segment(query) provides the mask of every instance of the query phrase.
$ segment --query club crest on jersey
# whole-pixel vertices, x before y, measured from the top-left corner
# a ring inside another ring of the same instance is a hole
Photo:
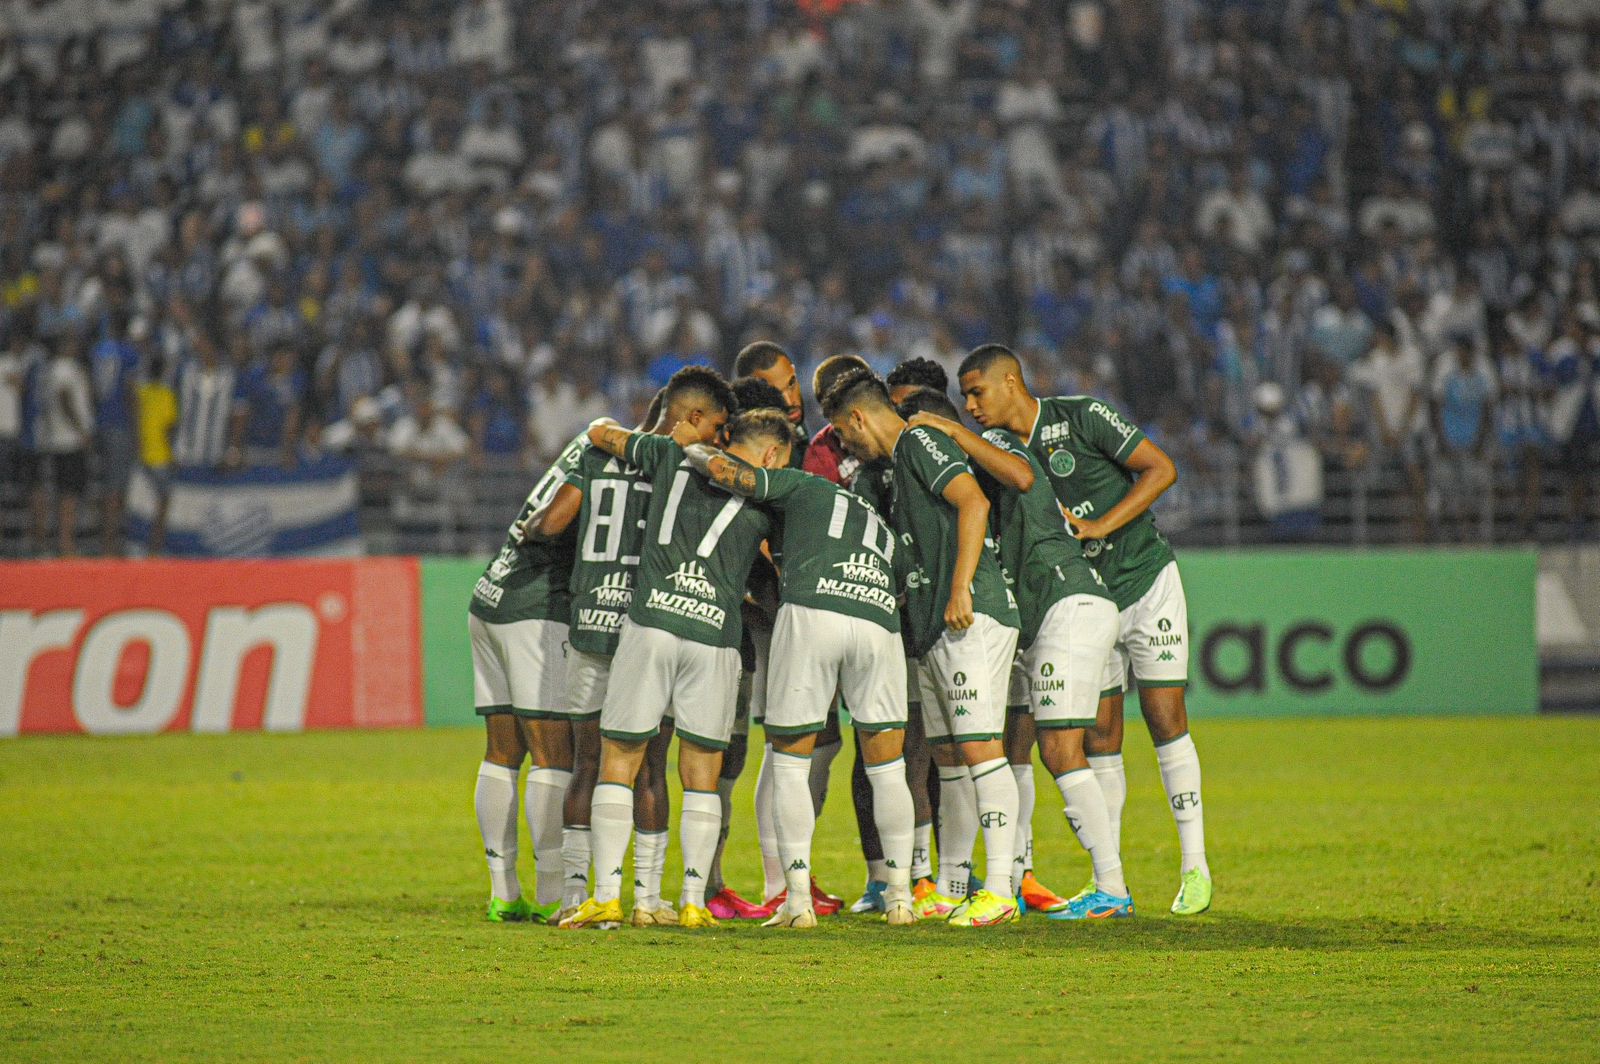
[[[1064,477],[1071,475],[1075,468],[1075,459],[1071,452],[1064,450],[1056,450],[1051,453],[1049,459],[1049,466],[1052,473],[1057,476]]]
[[[697,562],[683,562],[668,578],[679,593],[690,594],[709,601],[715,601],[718,597],[715,586],[709,580],[703,565]]]

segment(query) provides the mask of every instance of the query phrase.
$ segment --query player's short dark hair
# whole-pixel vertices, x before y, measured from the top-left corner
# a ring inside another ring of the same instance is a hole
[[[772,409],[763,407],[742,412],[730,420],[726,427],[728,445],[760,443],[764,444],[793,446],[795,439],[794,432],[786,416],[781,409]]]
[[[1009,360],[1017,366],[1020,372],[1021,362],[1010,349],[999,343],[986,343],[976,348],[963,360],[958,368],[958,376],[963,376],[970,372],[986,373],[991,367],[1005,360]]]
[[[775,409],[786,413],[788,405],[781,391],[763,379],[753,376],[744,376],[734,381],[731,386],[740,412],[764,409]]]
[[[734,373],[736,377],[746,377],[752,374],[768,370],[781,358],[789,358],[788,353],[778,344],[769,340],[756,340],[745,346],[737,355],[734,364]]]
[[[959,423],[960,415],[953,403],[945,392],[926,387],[920,387],[905,398],[898,406],[897,411],[902,418],[909,419],[914,413],[931,413]]]
[[[932,389],[938,392],[947,392],[949,386],[948,375],[944,368],[932,360],[920,357],[914,357],[906,360],[897,365],[889,374],[886,382],[891,389],[903,386],[909,386]]]
[[[651,400],[639,428],[642,431],[648,432],[653,430],[659,421],[664,404],[664,397],[666,393],[666,387],[657,390]]]
[[[813,375],[813,391],[819,402],[845,374],[855,370],[862,370],[870,372],[870,367],[864,359],[852,354],[838,354],[823,360],[816,368]]]
[[[877,405],[893,410],[885,383],[867,367],[853,369],[837,378],[821,400],[824,416],[831,421],[846,411],[861,405]]]
[[[737,402],[727,381],[714,370],[704,366],[687,366],[674,373],[663,391],[663,411],[668,412],[681,408],[683,403],[698,401],[708,404],[712,409],[719,409],[731,416],[737,409]]]

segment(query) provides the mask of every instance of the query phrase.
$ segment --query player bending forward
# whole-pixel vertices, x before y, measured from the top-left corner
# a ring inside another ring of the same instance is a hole
[[[1186,602],[1174,553],[1155,525],[1148,508],[1177,478],[1168,456],[1105,402],[1088,397],[1034,397],[1014,354],[999,344],[977,347],[960,366],[959,385],[980,425],[1009,428],[1023,438],[1046,472],[1055,495],[1091,562],[1104,580],[1120,612],[1118,650],[1108,663],[1097,725],[1086,737],[1088,759],[1106,799],[1113,837],[1119,840],[1126,786],[1121,754],[1123,701],[1121,691],[1129,661],[1140,690],[1141,710],[1154,740],[1163,783],[1178,830],[1182,862],[1180,888],[1170,910],[1182,916],[1203,913],[1212,903],[1212,882],[1205,855],[1200,763],[1188,726],[1184,694],[1187,681],[1188,647]],[[1079,897],[1096,889],[1092,882]]]
[[[1103,671],[1118,636],[1118,613],[1100,577],[1084,559],[1080,543],[1067,532],[1044,472],[1017,435],[1007,428],[993,427],[980,436],[959,423],[947,399],[942,394],[909,400],[926,411],[911,417],[912,426],[925,425],[950,435],[978,468],[979,481],[992,503],[992,528],[1002,566],[1012,579],[1021,621],[1019,666],[1025,681],[1025,708],[1032,718],[1042,759],[1060,789],[1068,822],[1092,861],[1097,889],[1047,913],[1051,919],[1074,920],[1133,916],[1134,906],[1126,886],[1103,795],[1084,755],[1084,730],[1094,725]],[[1022,845],[1023,823],[1018,826],[1018,846]]]
[[[596,893],[560,925],[565,928],[620,926],[622,864],[633,825],[633,784],[646,750],[669,709],[675,710],[679,744],[679,772],[684,792],[679,838],[685,867],[678,922],[685,928],[713,927],[718,923],[705,906],[706,879],[720,831],[721,804],[717,791],[723,753],[732,735],[740,667],[741,604],[753,560],[773,525],[766,512],[715,489],[689,470],[681,443],[701,442],[707,434],[698,427],[678,426],[676,439],[634,433],[601,421],[589,430],[594,444],[643,470],[653,485],[643,553],[637,572],[634,598],[619,638],[612,670],[629,683],[608,685],[601,713],[602,759],[591,812]],[[786,467],[791,454],[788,441],[769,443],[752,454],[747,447],[760,424],[760,414],[730,422],[729,440],[760,467]],[[714,426],[727,420],[726,406],[707,415]]]
[[[1011,886],[1018,794],[1002,742],[1009,675],[1018,635],[1018,615],[997,560],[985,543],[990,507],[974,476],[950,437],[929,428],[909,428],[892,406],[884,383],[870,372],[857,370],[843,376],[824,399],[824,412],[848,450],[863,461],[890,460],[893,464],[891,522],[905,552],[906,604],[902,619],[908,630],[908,650],[922,656],[930,688],[922,697],[927,736],[941,776],[939,889],[915,903],[919,918],[947,918],[956,926],[989,926],[1019,918]],[[984,888],[966,896],[973,849],[981,826],[988,864]]]
[[[772,634],[765,725],[773,750],[771,762],[779,848],[786,886],[784,903],[764,926],[813,929],[817,923],[811,887],[811,848],[816,820],[809,781],[811,756],[837,692],[844,695],[863,750],[885,870],[884,919],[893,926],[915,923],[909,879],[914,815],[902,754],[906,714],[905,666],[901,644],[893,561],[896,545],[893,533],[867,501],[817,476],[794,469],[757,469],[747,462],[786,437],[782,416],[763,411],[748,416],[754,424],[745,441],[724,454],[702,445],[688,448],[689,463],[722,489],[770,506],[781,514],[784,544],[780,604]]]

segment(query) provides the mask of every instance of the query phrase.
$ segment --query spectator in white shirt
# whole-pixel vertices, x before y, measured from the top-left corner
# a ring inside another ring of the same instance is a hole
[[[44,476],[37,482],[32,501],[36,542],[42,542],[47,512],[45,476],[51,481],[55,493],[57,528],[57,554],[62,557],[77,556],[76,529],[78,510],[88,482],[88,454],[94,442],[94,418],[90,381],[84,362],[83,343],[76,333],[65,333],[56,340],[56,348],[43,374],[37,441]]]
[[[497,74],[503,74],[510,70],[512,28],[511,19],[504,0],[468,0],[456,7],[451,23],[449,55],[452,62],[460,64],[485,63]]]
[[[1366,388],[1369,398],[1368,419],[1373,431],[1375,454],[1380,468],[1397,465],[1402,469],[1413,510],[1413,530],[1418,541],[1426,540],[1428,529],[1425,465],[1427,454],[1427,408],[1423,396],[1424,366],[1422,355],[1414,345],[1400,342],[1393,325],[1388,320],[1375,325],[1373,348],[1349,369],[1350,380]]]

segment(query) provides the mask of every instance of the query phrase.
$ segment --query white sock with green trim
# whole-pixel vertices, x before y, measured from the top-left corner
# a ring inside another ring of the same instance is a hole
[[[931,822],[916,824],[914,828],[912,857],[911,862],[911,879],[918,880],[933,877],[931,846],[933,826]]]
[[[877,828],[884,856],[881,871],[873,873],[889,885],[886,893],[898,898],[905,896],[909,891],[914,831],[915,807],[906,778],[904,758],[897,758],[887,763],[867,766],[865,771],[872,791],[874,821]]]
[[[1004,898],[1013,896],[1012,875],[1014,854],[1020,829],[1018,817],[1018,796],[1015,776],[1009,771],[1009,762],[1002,756],[970,767],[975,792],[979,823],[982,827],[987,863],[984,888]]]
[[[810,880],[810,860],[816,820],[809,781],[811,777],[811,758],[775,751],[771,757],[778,847],[785,887],[789,893],[784,907],[792,912],[798,912],[811,905]]]
[[[1201,769],[1196,748],[1191,736],[1186,733],[1177,739],[1156,748],[1163,783],[1179,834],[1181,854],[1181,871],[1185,873],[1197,868],[1210,876],[1205,854],[1203,810],[1201,798]]]
[[[966,897],[979,826],[975,792],[970,772],[965,765],[937,767],[940,784],[939,820],[938,891],[945,896],[958,899]]]
[[[611,783],[597,783],[593,793],[591,807],[591,833],[594,869],[594,897],[596,901],[605,902],[620,899],[623,874],[623,864],[633,830],[634,791],[629,786]]]
[[[680,824],[680,842],[684,865],[684,877],[680,905],[687,906],[705,907],[707,877],[715,852],[721,824],[721,803],[717,792],[686,790],[683,796]]]
[[[579,905],[590,895],[589,873],[592,855],[591,832],[587,825],[563,826],[562,837],[562,859],[564,883],[562,901],[564,907]]]
[[[810,760],[809,787],[813,805],[814,816],[820,817],[828,792],[831,775],[831,766],[842,748],[842,740],[837,740],[826,745],[820,745],[815,748]]]
[[[634,838],[634,906],[648,910],[658,908],[661,903],[661,886],[669,835],[667,831],[655,832],[636,831]]]
[[[493,896],[501,901],[513,902],[519,899],[522,893],[516,867],[518,847],[517,800],[516,790],[518,770],[483,760],[478,771],[474,799],[475,811],[490,874]]]
[[[755,790],[755,811],[758,839],[762,861],[764,881],[763,900],[770,900],[785,888],[783,865],[779,852],[771,759],[775,755],[771,743],[766,743],[763,748],[762,761],[758,771]]]
[[[1018,797],[1016,847],[1017,851],[1014,857],[1012,879],[1014,889],[1019,886],[1024,875],[1033,869],[1033,818],[1036,802],[1036,782],[1031,761],[1026,764],[1011,764],[1011,770],[1016,782]]]
[[[1113,842],[1120,852],[1121,825],[1127,792],[1123,755],[1118,752],[1113,754],[1088,756],[1087,760],[1101,789],[1107,811]]]
[[[1086,767],[1064,773],[1055,781],[1063,799],[1066,817],[1078,840],[1092,860],[1096,888],[1118,897],[1126,897],[1128,893],[1119,852],[1110,824],[1105,801],[1094,772]]]
[[[565,795],[573,773],[568,769],[532,767],[529,772],[525,786],[524,805],[536,866],[536,901],[540,906],[561,900],[565,878],[562,823]]]

